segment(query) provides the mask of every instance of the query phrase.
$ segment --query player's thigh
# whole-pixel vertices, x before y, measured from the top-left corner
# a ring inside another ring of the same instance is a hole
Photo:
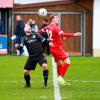
[[[37,62],[37,60],[35,60],[31,57],[29,57],[24,67],[24,69],[29,70],[35,70]]]
[[[67,55],[63,49],[59,47],[60,48],[55,49],[53,53],[54,58],[56,62],[61,61],[62,61],[68,57],[68,53]]]
[[[41,56],[38,62],[40,65],[41,67],[42,65],[43,69],[48,69],[47,61],[45,57],[46,56],[42,56],[42,58]]]

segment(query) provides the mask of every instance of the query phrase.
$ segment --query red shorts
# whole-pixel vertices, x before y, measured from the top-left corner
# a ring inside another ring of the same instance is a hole
[[[66,59],[67,57],[68,59],[68,54],[64,52],[64,51],[61,47],[57,46],[56,48],[56,46],[54,47],[50,46],[50,53],[54,56],[55,62],[62,60],[62,61]]]

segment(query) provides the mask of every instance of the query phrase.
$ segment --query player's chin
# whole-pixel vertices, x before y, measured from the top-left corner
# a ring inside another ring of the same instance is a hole
[[[31,33],[31,28],[29,28],[25,27],[24,30],[26,33]]]
[[[31,31],[27,31],[26,34],[26,35],[30,35],[31,33]]]

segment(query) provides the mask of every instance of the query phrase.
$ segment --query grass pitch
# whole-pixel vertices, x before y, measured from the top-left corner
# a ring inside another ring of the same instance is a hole
[[[32,87],[27,89],[28,88],[24,88],[24,84],[23,71],[23,67],[27,59],[27,57],[17,56],[0,56],[0,100],[54,100],[54,92],[53,81],[52,70],[52,66],[51,57],[47,57],[48,61],[49,69],[49,75],[48,88],[46,89],[43,88],[43,83],[42,68],[38,65],[35,71],[31,71],[31,83]],[[64,78],[67,81],[71,83],[71,86],[63,86],[65,87],[60,86],[60,94],[62,99],[60,100],[99,100],[100,98],[100,58],[84,57],[70,57],[71,61],[72,62],[70,67]]]

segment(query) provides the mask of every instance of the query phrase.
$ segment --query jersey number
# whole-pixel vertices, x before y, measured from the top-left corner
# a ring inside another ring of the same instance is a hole
[[[48,28],[46,31],[50,40],[54,40],[52,38],[52,30],[51,32]]]

